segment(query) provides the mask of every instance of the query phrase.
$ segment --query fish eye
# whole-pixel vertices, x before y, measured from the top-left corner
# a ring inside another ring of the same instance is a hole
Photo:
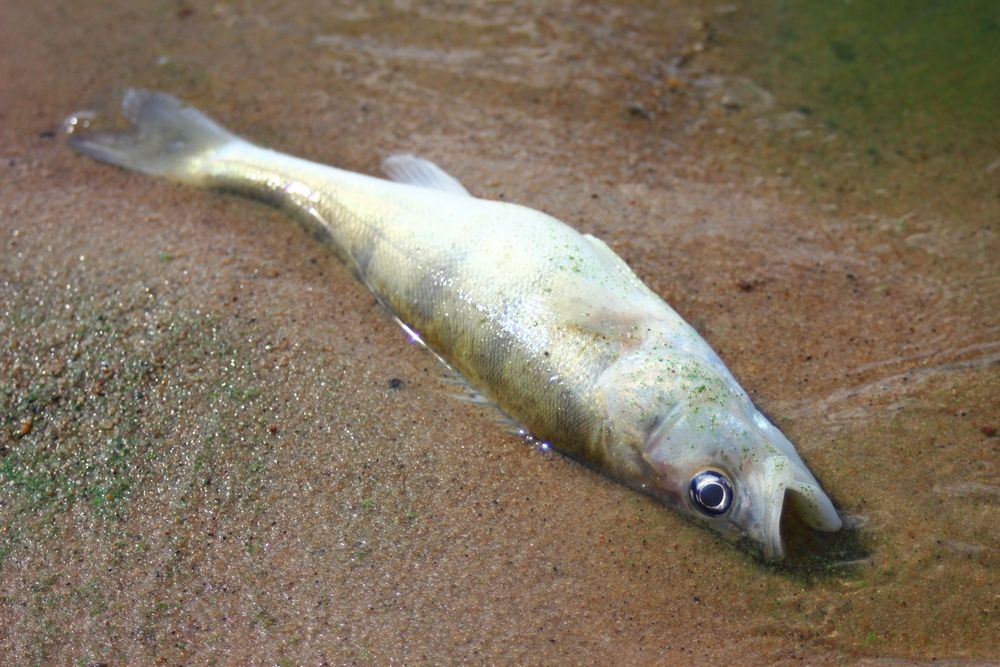
[[[732,504],[733,496],[733,487],[729,480],[722,474],[713,470],[705,470],[695,475],[692,479],[690,485],[690,497],[699,510],[709,515],[716,516],[726,513]]]

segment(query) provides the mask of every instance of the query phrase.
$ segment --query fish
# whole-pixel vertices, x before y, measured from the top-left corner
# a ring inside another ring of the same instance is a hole
[[[779,561],[786,555],[780,528],[786,510],[816,531],[835,532],[843,527],[842,517],[787,437],[764,416],[709,344],[604,242],[537,210],[513,203],[474,197],[459,181],[431,161],[409,154],[392,155],[383,162],[384,179],[307,161],[257,145],[234,134],[197,109],[168,94],[131,88],[124,94],[121,108],[131,127],[120,131],[94,128],[87,113],[71,115],[65,125],[71,149],[97,160],[186,184],[241,193],[287,209],[348,265],[411,337],[423,343],[457,373],[482,398],[541,443],[659,501],[730,541],[750,544],[765,561]]]

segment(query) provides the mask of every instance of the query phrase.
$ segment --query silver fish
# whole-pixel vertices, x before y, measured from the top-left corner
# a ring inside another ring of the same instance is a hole
[[[70,145],[80,153],[119,166],[199,186],[236,190],[293,210],[318,237],[338,253],[398,320],[516,423],[565,454],[655,498],[732,539],[749,537],[771,561],[784,557],[780,523],[785,499],[804,523],[820,531],[838,531],[842,518],[789,441],[754,405],[713,349],[601,240],[575,230],[542,212],[510,203],[473,198],[460,183],[431,162],[409,155],[392,156],[383,164],[391,182],[302,160],[255,145],[234,135],[202,113],[167,94],[132,89],[124,96],[123,111],[134,127],[124,132],[85,131],[86,116],[69,118]]]

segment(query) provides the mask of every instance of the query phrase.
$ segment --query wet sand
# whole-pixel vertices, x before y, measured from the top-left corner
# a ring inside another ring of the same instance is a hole
[[[93,7],[62,2],[5,7],[0,35],[0,657],[8,664],[676,664],[690,662],[957,664],[998,660],[1000,455],[1000,229],[1000,140],[985,134],[957,153],[932,143],[922,161],[859,167],[868,145],[762,72],[741,29],[758,19],[742,6],[553,4],[539,14],[531,3],[465,8],[389,4],[370,10],[295,2],[253,9],[231,4],[109,3]],[[337,259],[278,211],[232,196],[189,189],[77,158],[59,141],[59,122],[70,110],[107,106],[127,84],[162,89],[185,98],[259,144],[370,174],[392,152],[414,152],[435,160],[480,196],[514,200],[546,211],[606,241],[709,340],[758,403],[790,437],[841,507],[865,521],[862,531],[815,547],[786,567],[765,566],[650,500],[506,433],[490,408],[454,400],[436,359],[411,344]]]

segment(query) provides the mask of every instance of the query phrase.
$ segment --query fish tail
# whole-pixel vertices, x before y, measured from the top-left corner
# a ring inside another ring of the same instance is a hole
[[[190,182],[201,181],[196,166],[197,158],[231,142],[241,140],[203,113],[168,94],[132,88],[125,93],[122,102],[123,115],[133,124],[130,129],[122,131],[79,132],[73,116],[67,128],[71,132],[68,145],[81,154],[128,169]]]

